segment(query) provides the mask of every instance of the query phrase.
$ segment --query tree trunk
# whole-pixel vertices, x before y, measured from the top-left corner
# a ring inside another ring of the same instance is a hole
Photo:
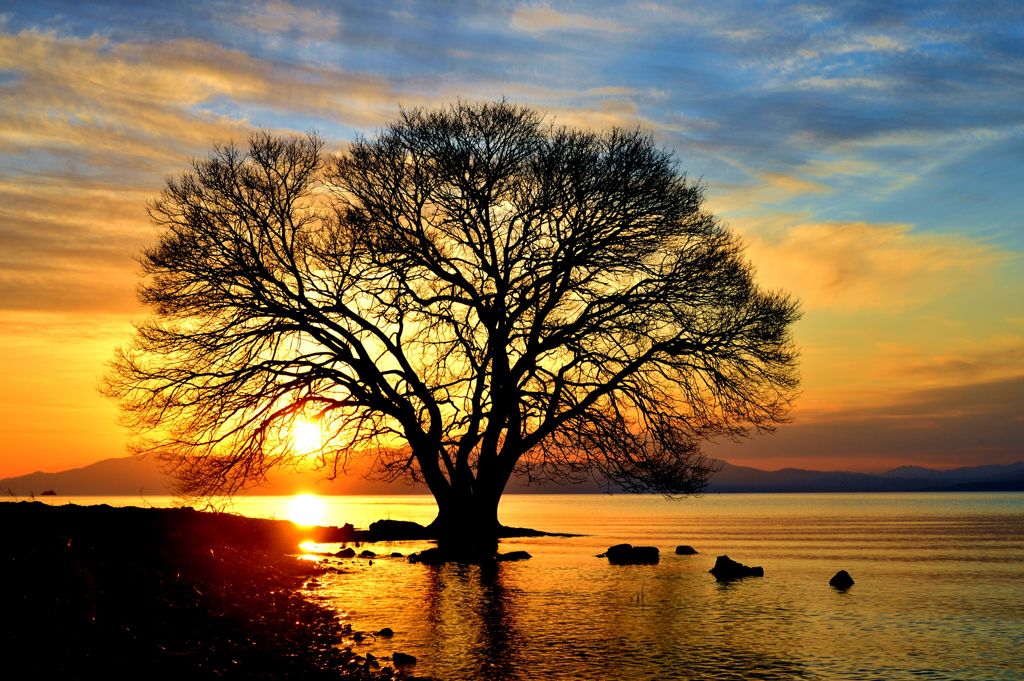
[[[438,540],[439,547],[455,553],[483,557],[496,555],[497,549],[497,541],[502,527],[498,521],[497,511],[501,493],[483,492],[449,490],[443,495],[434,495],[438,505],[438,517],[427,527]]]

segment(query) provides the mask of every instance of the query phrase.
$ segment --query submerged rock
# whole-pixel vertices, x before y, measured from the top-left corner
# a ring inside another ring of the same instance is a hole
[[[610,547],[604,555],[607,557],[610,563],[623,565],[634,564],[647,564],[659,562],[659,549],[651,546],[639,546],[635,547],[629,544],[621,544]]]
[[[514,551],[504,554],[499,554],[495,559],[499,561],[515,561],[528,559],[532,557],[527,551]]]
[[[675,553],[679,555],[694,555],[698,553],[692,546],[686,545],[681,545],[676,547]]]
[[[432,548],[409,555],[408,560],[411,563],[421,563],[429,565],[434,565],[446,562],[447,559],[443,551],[439,548]]]
[[[416,553],[411,554],[408,558],[409,562],[435,565],[450,562],[472,564],[481,564],[493,562],[498,559],[497,548],[497,541],[492,542],[470,543],[450,543]]]
[[[759,567],[749,567],[732,560],[726,556],[718,556],[715,565],[709,572],[715,576],[719,581],[724,581],[751,576],[763,577],[764,573],[763,568]]]
[[[394,651],[392,659],[393,663],[397,666],[415,664],[417,660],[415,656]]]
[[[853,585],[854,581],[846,570],[840,570],[829,582],[830,585],[838,589],[843,590],[847,589]]]

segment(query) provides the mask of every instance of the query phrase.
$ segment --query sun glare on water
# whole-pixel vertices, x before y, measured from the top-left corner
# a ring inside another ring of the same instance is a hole
[[[323,503],[317,495],[296,495],[291,504],[289,516],[289,520],[301,526],[307,526],[322,525],[325,511]]]

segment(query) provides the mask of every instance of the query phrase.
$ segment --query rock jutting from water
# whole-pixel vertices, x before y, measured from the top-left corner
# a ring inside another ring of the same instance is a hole
[[[399,652],[395,652],[392,657],[392,660],[395,666],[415,664],[417,660],[415,656]]]
[[[411,540],[427,538],[429,533],[426,527],[414,522],[386,519],[373,522],[369,527],[369,532],[375,541],[390,540]]]
[[[613,564],[625,565],[634,564],[650,564],[659,562],[659,548],[648,546],[633,546],[629,544],[620,544],[611,547],[602,555],[608,558],[609,562]]]
[[[847,589],[853,585],[854,581],[851,577],[848,572],[844,570],[840,570],[829,582],[830,585],[838,589],[843,590]]]
[[[679,555],[694,555],[698,553],[692,546],[686,545],[681,545],[676,547],[675,553]]]
[[[727,556],[718,556],[715,565],[709,572],[715,576],[719,581],[726,581],[750,576],[763,577],[764,572],[762,567],[749,567],[732,560]]]
[[[496,560],[500,562],[505,561],[517,561],[532,558],[531,554],[525,551],[515,551],[504,554],[500,554],[496,556]]]

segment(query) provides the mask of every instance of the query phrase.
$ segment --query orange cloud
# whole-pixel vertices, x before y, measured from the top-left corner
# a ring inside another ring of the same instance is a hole
[[[945,292],[985,280],[989,268],[1009,257],[981,241],[963,236],[919,233],[904,225],[829,222],[800,224],[789,227],[742,229],[748,241],[750,256],[757,265],[760,279],[770,286],[784,288],[800,297],[806,309],[827,308],[850,312],[868,308],[896,311],[940,296]]]

